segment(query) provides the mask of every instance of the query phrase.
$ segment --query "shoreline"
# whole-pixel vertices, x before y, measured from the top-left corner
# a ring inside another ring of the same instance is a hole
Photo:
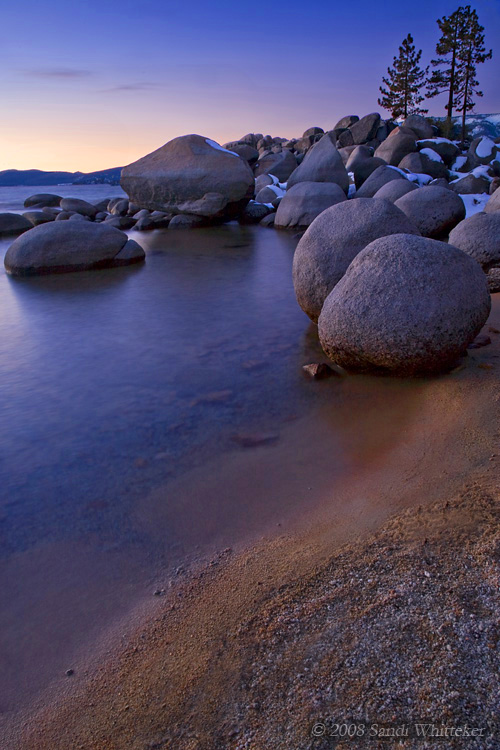
[[[279,713],[282,736],[303,746],[326,747],[298,728],[323,715],[326,701],[336,705],[325,685],[309,685],[305,695],[299,690],[297,660],[307,659],[311,671],[328,655],[330,646],[324,636],[333,621],[314,622],[316,649],[306,655],[310,632],[300,633],[300,627],[329,595],[327,583],[335,569],[341,570],[343,606],[336,616],[338,639],[345,632],[355,633],[349,604],[362,591],[348,571],[356,569],[356,576],[367,579],[367,571],[382,561],[380,550],[395,546],[394,570],[402,570],[402,597],[412,595],[411,565],[422,555],[423,538],[431,541],[433,559],[449,572],[469,547],[494,546],[498,532],[497,463],[496,457],[500,336],[492,334],[492,345],[471,352],[463,368],[426,384],[418,406],[418,419],[401,432],[401,442],[385,457],[383,453],[356,475],[336,484],[334,504],[331,489],[305,518],[299,516],[284,535],[275,533],[243,550],[221,551],[204,567],[195,568],[178,577],[166,592],[108,635],[100,665],[74,680],[67,680],[62,691],[52,693],[50,702],[6,725],[3,748],[39,748],[115,750],[126,748],[228,748],[281,747],[271,719],[272,710]],[[387,673],[398,679],[398,666],[379,668],[371,661],[367,668],[373,682],[369,701],[379,695],[373,686]],[[374,577],[383,598],[394,599],[390,566]],[[426,699],[426,712],[439,708],[443,690],[438,673]],[[496,302],[485,328],[500,327],[500,310]],[[274,673],[291,689],[285,698],[279,681],[266,683],[266,673]],[[348,695],[357,687],[344,673],[341,683]],[[447,680],[453,682],[453,668],[444,666]],[[464,573],[463,590],[470,593],[470,581]],[[440,580],[440,590],[448,607],[446,588]],[[478,571],[493,576],[485,568],[484,557]],[[288,650],[280,667],[277,654]],[[388,657],[391,648],[385,643],[384,652]],[[370,646],[377,655],[377,643]]]

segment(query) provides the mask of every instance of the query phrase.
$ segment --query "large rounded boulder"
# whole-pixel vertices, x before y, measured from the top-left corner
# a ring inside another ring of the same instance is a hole
[[[335,183],[340,186],[346,194],[349,188],[349,178],[341,156],[327,133],[308,151],[303,161],[294,171],[290,176],[287,183],[288,189],[299,182],[318,182]]]
[[[324,350],[333,361],[351,371],[384,373],[403,376],[437,373],[451,367],[479,332],[488,318],[491,302],[485,275],[478,263],[457,248],[439,241],[403,234],[395,234],[375,240],[356,257],[341,280],[326,299],[319,320],[319,337]]]
[[[23,233],[31,229],[33,225],[28,219],[21,215],[14,213],[0,213],[0,238]]]
[[[96,224],[83,220],[81,221],[65,221],[39,225],[15,240],[6,253],[4,264],[8,273],[21,276],[79,271],[107,267],[125,265],[143,260],[145,256],[143,249],[133,240],[129,240],[125,233],[105,224]]]
[[[133,203],[140,207],[172,214],[189,214],[213,220],[224,220],[232,218],[242,211],[252,196],[254,187],[254,175],[247,162],[238,155],[227,150],[205,137],[193,134],[176,138],[150,154],[125,167],[121,174],[121,185]]]
[[[384,140],[375,152],[375,157],[383,159],[388,165],[397,166],[405,156],[417,150],[416,140],[414,136],[403,133],[398,129],[392,132],[387,139]]]
[[[409,192],[396,201],[395,206],[401,209],[412,222],[416,225],[423,236],[431,238],[441,238],[448,234],[466,215],[465,205],[457,193],[444,187],[434,186],[425,186],[415,191]]]
[[[458,224],[450,233],[449,242],[474,258],[486,270],[492,266],[500,264],[500,213],[492,213],[478,212]]]
[[[274,225],[279,228],[296,227],[308,227],[316,217],[328,208],[336,204],[347,200],[345,193],[340,186],[334,183],[306,182],[299,182],[291,187],[286,193],[279,204]]]
[[[399,170],[387,165],[380,165],[373,170],[359,188],[356,195],[360,198],[369,198],[374,196],[383,185],[395,180],[407,180],[406,176]],[[378,158],[376,162],[374,156],[371,161],[377,163]],[[367,160],[366,164],[370,164],[370,160]]]
[[[374,198],[379,199],[384,199],[394,203],[401,197],[407,193],[418,189],[418,186],[406,179],[400,180],[392,180],[384,185],[375,193]]]
[[[357,254],[376,238],[396,233],[420,234],[418,230],[406,216],[390,202],[383,200],[361,199],[356,198],[328,208],[316,218],[298,243],[293,260],[293,279],[296,297],[301,308],[313,321],[317,322],[325,299],[340,280]]]

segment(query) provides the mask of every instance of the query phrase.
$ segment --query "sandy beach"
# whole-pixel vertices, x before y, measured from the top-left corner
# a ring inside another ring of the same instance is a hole
[[[367,726],[422,721],[483,729],[470,747],[498,748],[498,552],[499,538],[498,467],[498,386],[500,370],[500,307],[494,298],[492,314],[484,330],[491,338],[491,345],[472,350],[455,372],[422,384],[414,414],[400,428],[400,440],[387,451],[378,450],[376,422],[354,476],[344,477],[328,487],[328,456],[321,453],[321,426],[311,424],[311,455],[320,453],[315,488],[318,502],[304,514],[298,506],[284,533],[278,521],[267,535],[245,548],[222,548],[206,562],[197,562],[166,579],[149,605],[142,602],[133,616],[111,629],[69,677],[42,696],[23,714],[3,726],[3,749],[118,750],[141,748],[216,749],[353,747],[353,741],[328,736],[335,722],[361,722]],[[241,461],[261,464],[261,477],[266,477],[266,460],[255,456],[222,466],[210,492],[241,476],[241,492],[250,492]],[[284,471],[277,484],[266,488],[284,498],[294,487],[300,496],[304,472]],[[407,737],[397,746],[434,748],[437,740]],[[272,462],[290,462],[291,438],[278,446]],[[447,738],[447,747],[462,747],[463,738]],[[384,740],[369,738],[370,747],[382,747]]]

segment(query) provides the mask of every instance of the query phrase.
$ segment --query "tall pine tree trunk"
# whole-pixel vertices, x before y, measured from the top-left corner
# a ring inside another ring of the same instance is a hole
[[[456,55],[457,45],[458,22],[457,22],[454,29],[455,33],[454,36],[452,58],[450,76],[450,81],[449,98],[447,108],[447,121],[451,133],[451,128],[453,109],[453,104],[455,84]]]
[[[469,47],[464,88],[464,94],[462,114],[462,126],[461,139],[463,144],[465,140],[465,122],[468,102],[469,84],[471,68],[472,48],[472,43]]]

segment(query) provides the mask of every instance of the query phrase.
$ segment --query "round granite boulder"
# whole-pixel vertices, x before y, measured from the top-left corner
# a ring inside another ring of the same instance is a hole
[[[395,180],[407,180],[404,174],[399,170],[387,165],[382,165],[375,168],[363,182],[357,191],[357,197],[362,198],[369,198],[374,196],[383,185]],[[371,161],[367,160],[366,164],[374,163],[377,157],[373,157]],[[359,184],[356,181],[356,186]]]
[[[340,186],[345,193],[348,193],[349,183],[349,178],[341,156],[328,134],[326,134],[308,151],[303,161],[294,171],[290,176],[287,183],[288,189],[301,182],[316,182],[335,183]]]
[[[500,189],[497,189],[491,196],[486,203],[484,211],[487,213],[494,213],[500,211]]]
[[[319,320],[319,337],[325,353],[336,363],[350,371],[383,373],[404,376],[436,373],[450,368],[480,331],[489,316],[491,301],[486,277],[478,263],[457,248],[442,242],[405,234],[395,234],[375,240],[356,256],[341,280],[326,299]]]
[[[75,198],[63,198],[60,202],[60,206],[63,211],[73,212],[94,220],[98,212],[96,206],[91,204],[84,200]]]
[[[345,193],[340,186],[334,183],[306,182],[299,182],[291,187],[286,193],[279,204],[274,224],[277,228],[300,227],[308,227],[316,217],[329,207],[347,200]]]
[[[465,218],[466,213],[465,206],[461,198],[453,191],[446,188],[435,186],[426,186],[408,193],[400,198],[395,203],[418,228],[422,236],[433,238],[443,237],[450,232],[452,228]]]
[[[418,189],[418,186],[406,179],[401,180],[392,180],[384,185],[375,193],[374,198],[388,200],[392,203],[394,203],[402,196],[414,190]]]
[[[25,207],[41,206],[46,207],[58,207],[63,197],[53,194],[42,193],[40,194],[35,194],[25,199],[24,204]]]
[[[486,270],[493,265],[500,264],[500,213],[491,213],[479,212],[462,221],[451,231],[448,242],[474,258]]]
[[[23,276],[86,270],[133,263],[143,260],[145,256],[143,249],[123,232],[104,223],[98,224],[83,220],[81,221],[57,221],[35,227],[18,238],[9,248],[6,254],[4,263],[8,273]]]
[[[253,172],[246,161],[208,138],[193,134],[176,138],[150,154],[125,167],[121,174],[121,185],[133,203],[140,207],[172,214],[185,214],[213,220],[227,220],[239,214],[252,196],[254,188]]]
[[[278,153],[271,153],[261,157],[255,166],[255,176],[258,177],[265,174],[267,175],[272,174],[281,182],[286,182],[297,166],[297,160],[294,154],[289,149],[284,149]]]
[[[417,150],[416,140],[415,136],[409,135],[402,132],[398,129],[393,131],[381,144],[375,151],[375,157],[383,159],[388,165],[397,166],[405,156]]]
[[[29,230],[32,229],[33,225],[28,219],[21,215],[13,213],[0,213],[0,238],[3,237],[20,234]]]
[[[396,233],[419,234],[418,230],[406,216],[390,202],[384,200],[362,199],[356,198],[338,204],[327,209],[316,218],[299,241],[295,252],[293,264],[293,279],[296,297],[300,306],[313,321],[317,322],[325,299],[344,274],[355,256],[376,238]]]

